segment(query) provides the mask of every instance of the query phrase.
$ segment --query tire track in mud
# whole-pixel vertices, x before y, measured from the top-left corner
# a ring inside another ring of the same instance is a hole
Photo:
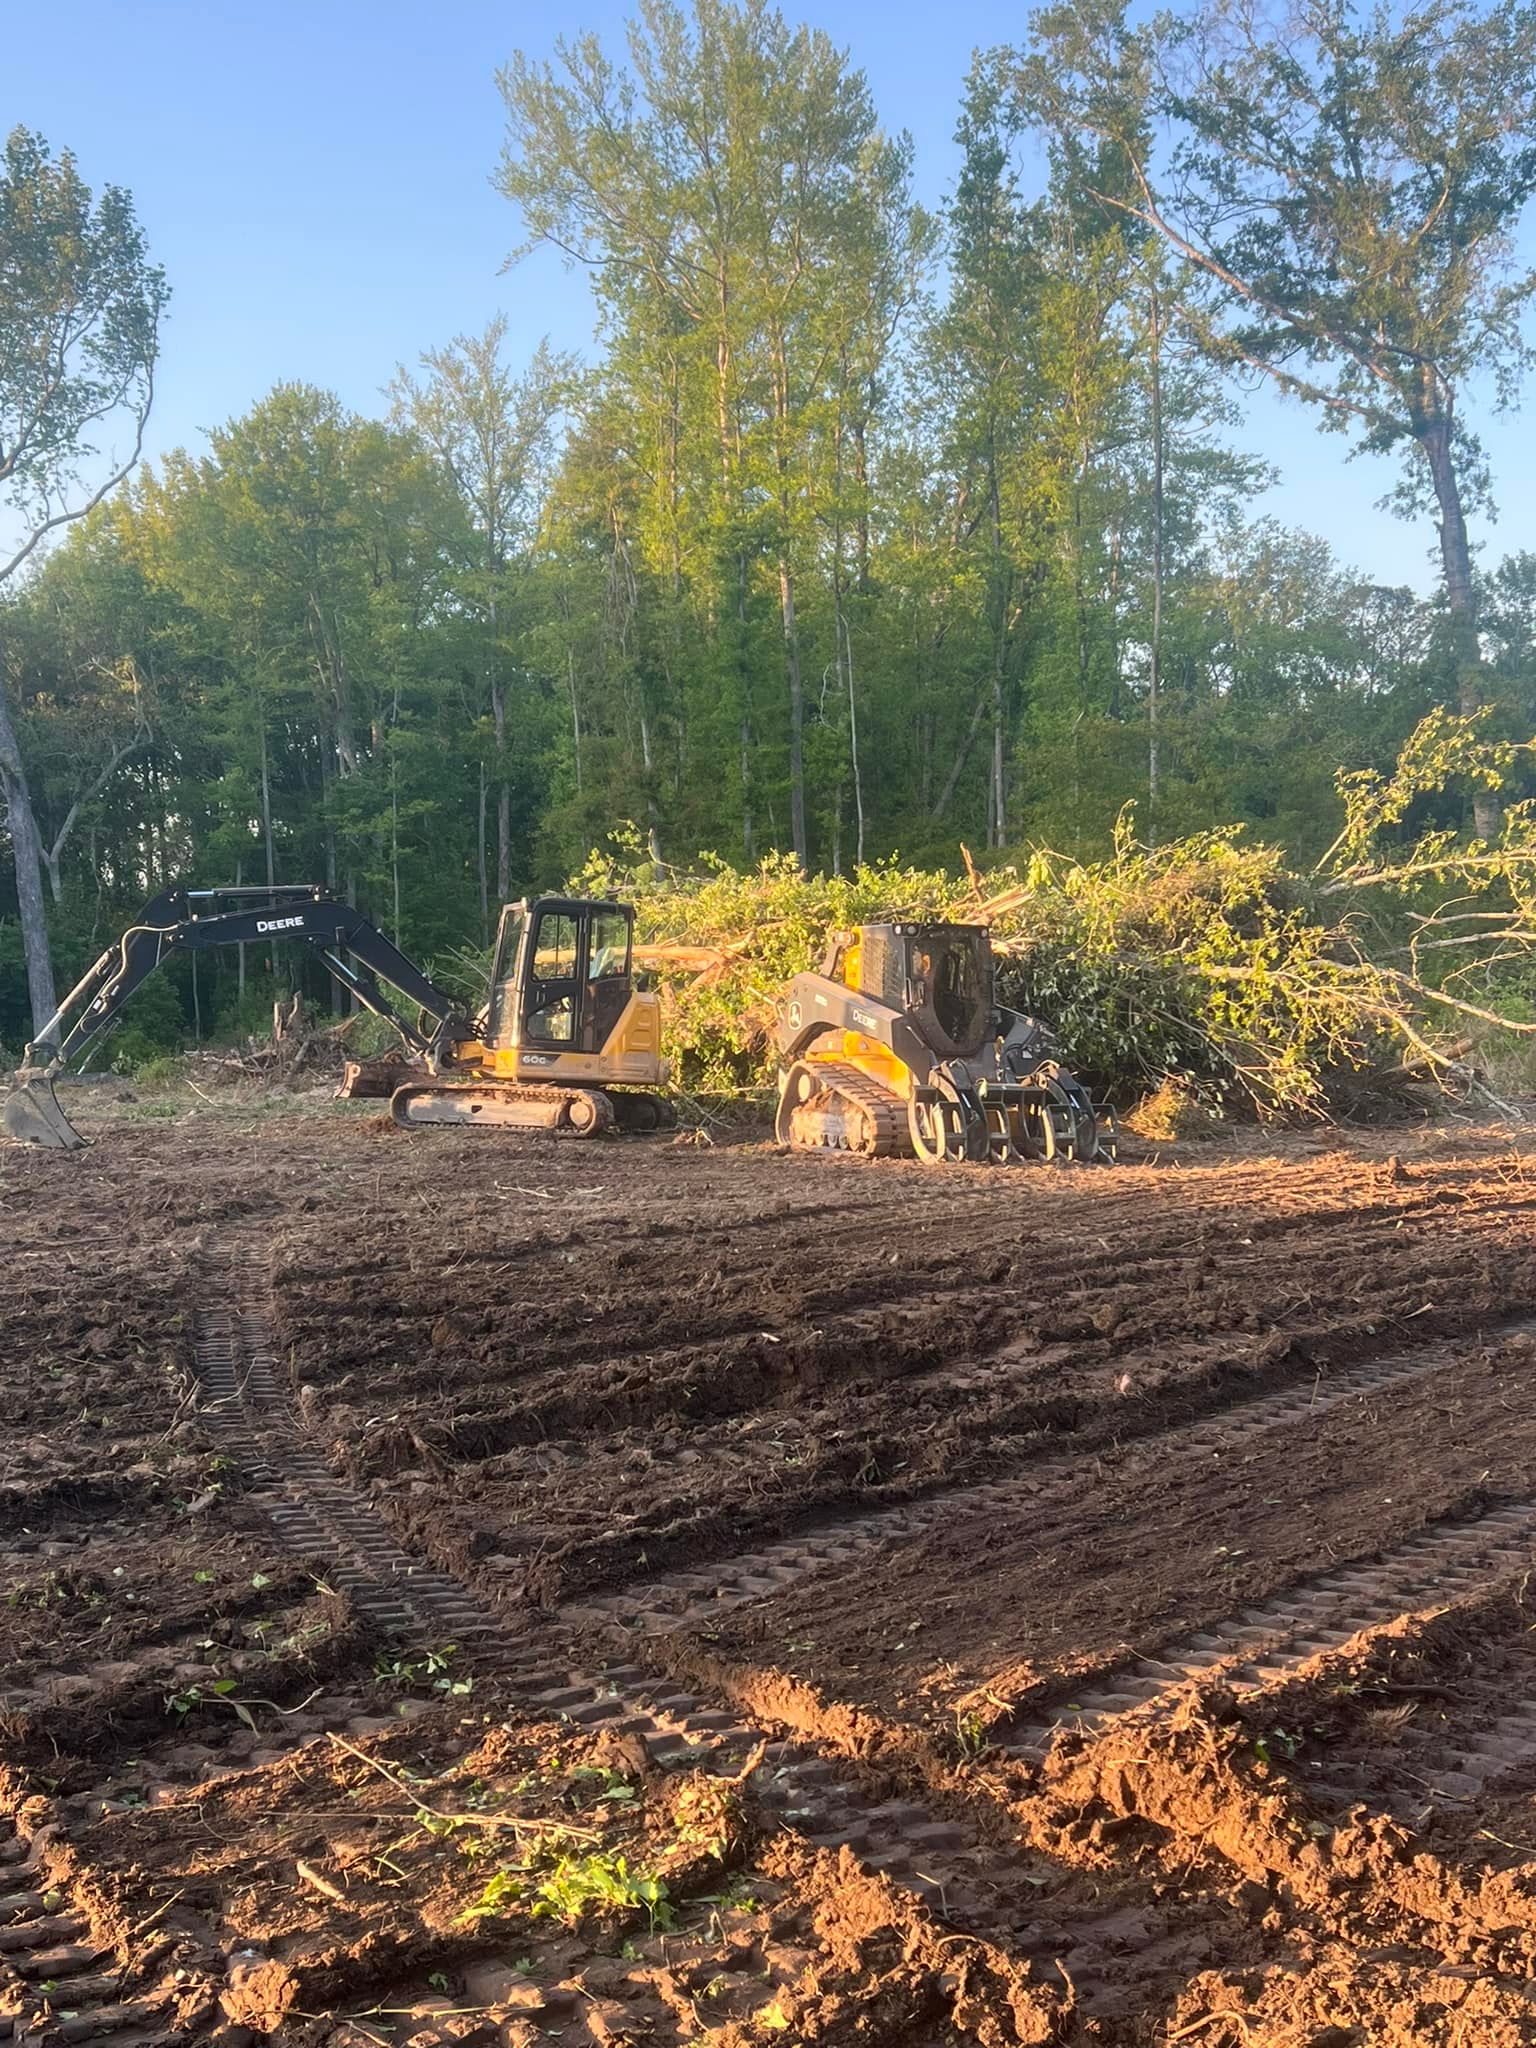
[[[1018,1514],[1040,1504],[1070,1498],[1103,1463],[1103,1451],[1040,1460],[1019,1475],[931,1493],[918,1500],[841,1517],[743,1553],[627,1585],[617,1592],[580,1598],[556,1609],[556,1619],[572,1627],[619,1623],[645,1635],[698,1628],[841,1566],[867,1561],[885,1547],[916,1540],[961,1516]],[[1264,1433],[1322,1416],[1348,1400],[1382,1393],[1455,1366],[1466,1347],[1439,1342],[1241,1402],[1135,1439],[1135,1452],[1203,1458],[1225,1455]],[[1500,1337],[1536,1331],[1536,1319],[1523,1318],[1499,1325]]]

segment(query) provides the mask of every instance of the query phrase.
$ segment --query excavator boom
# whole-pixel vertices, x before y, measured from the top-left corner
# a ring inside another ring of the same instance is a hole
[[[304,941],[322,958],[333,976],[365,1006],[392,1023],[433,1073],[474,1030],[458,1004],[438,988],[361,913],[315,884],[202,890],[170,889],[150,901],[137,919],[87,971],[26,1051],[18,1082],[3,1107],[4,1128],[13,1139],[64,1151],[86,1144],[56,1100],[55,1079],[115,1022],[124,1004],[161,962],[175,953],[278,939]],[[386,983],[417,1010],[401,1009],[385,990]]]

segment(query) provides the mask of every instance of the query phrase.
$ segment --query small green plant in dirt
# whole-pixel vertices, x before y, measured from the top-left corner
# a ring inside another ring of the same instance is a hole
[[[48,1572],[36,1581],[22,1581],[8,1590],[5,1596],[5,1605],[12,1609],[47,1609],[68,1604],[73,1596],[71,1591],[56,1572]]]
[[[1255,1737],[1252,1745],[1255,1755],[1266,1764],[1272,1763],[1277,1755],[1287,1760],[1294,1759],[1302,1745],[1302,1737],[1280,1727],[1275,1727]]]
[[[134,1063],[132,1067],[132,1076],[140,1086],[151,1087],[169,1086],[183,1078],[183,1062],[174,1055],[160,1053],[151,1055]]]
[[[569,1835],[555,1830],[532,1847],[524,1862],[503,1864],[489,1876],[476,1899],[459,1914],[460,1924],[471,1925],[514,1909],[526,1911],[532,1918],[552,1918],[574,1927],[592,1910],[617,1916],[644,1913],[652,1931],[670,1929],[675,1917],[667,1887],[656,1874],[632,1866],[624,1854],[587,1846]]]
[[[172,1120],[182,1113],[182,1105],[175,1101],[167,1099],[157,1099],[150,1101],[125,1106],[122,1112],[125,1119],[130,1121],[149,1120]]]
[[[583,1806],[596,1806],[608,1803],[623,1805],[635,1802],[639,1797],[638,1787],[620,1773],[607,1767],[576,1766],[569,1774],[569,1783],[574,1803]]]
[[[165,1697],[165,1712],[183,1719],[201,1706],[219,1704],[228,1706],[238,1718],[254,1731],[257,1725],[248,1705],[232,1696],[237,1689],[238,1681],[230,1676],[211,1679],[208,1685],[193,1683]]]
[[[988,1746],[989,1740],[987,1726],[978,1713],[957,1711],[955,1717],[955,1741],[962,1757],[969,1760],[981,1756]]]
[[[380,1681],[406,1690],[428,1689],[456,1697],[466,1696],[473,1691],[473,1677],[466,1675],[455,1675],[451,1667],[457,1654],[457,1645],[449,1643],[414,1657],[401,1653],[382,1655],[376,1662],[374,1675]]]
[[[712,1906],[719,1911],[754,1914],[761,1910],[761,1902],[754,1890],[745,1878],[738,1876],[719,1893],[702,1893],[696,1895],[696,1904]]]

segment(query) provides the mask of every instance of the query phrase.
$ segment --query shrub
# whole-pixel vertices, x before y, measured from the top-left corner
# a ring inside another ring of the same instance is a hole
[[[1382,987],[1334,928],[1304,905],[1305,890],[1274,848],[1246,844],[1238,827],[1151,850],[1137,844],[1125,819],[1110,860],[1086,864],[1045,851],[982,877],[877,863],[844,878],[803,877],[790,857],[773,854],[747,874],[712,860],[697,874],[670,873],[658,881],[637,837],[624,835],[574,877],[572,889],[634,901],[640,943],[713,951],[702,971],[686,956],[654,967],[668,994],[666,1034],[679,1085],[693,1094],[772,1089],[777,1069],[772,1039],[775,997],[793,974],[817,963],[832,932],[871,921],[929,918],[987,922],[993,933],[1000,999],[1049,1023],[1076,1068],[1099,1090],[1126,1102],[1171,1078],[1210,1105],[1280,1116],[1322,1109],[1333,1074],[1370,1066],[1382,1053]]]

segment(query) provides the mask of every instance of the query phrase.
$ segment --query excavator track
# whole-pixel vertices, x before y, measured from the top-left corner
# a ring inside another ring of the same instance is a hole
[[[406,1129],[428,1124],[495,1127],[529,1131],[546,1131],[561,1137],[588,1138],[599,1136],[619,1122],[612,1099],[601,1090],[505,1081],[457,1084],[428,1082],[412,1083],[397,1089],[390,1099],[390,1113],[395,1123]]]
[[[905,1103],[853,1065],[823,1061],[797,1061],[785,1074],[776,1119],[776,1136],[796,1150],[846,1151],[867,1157],[899,1157],[911,1153]]]

